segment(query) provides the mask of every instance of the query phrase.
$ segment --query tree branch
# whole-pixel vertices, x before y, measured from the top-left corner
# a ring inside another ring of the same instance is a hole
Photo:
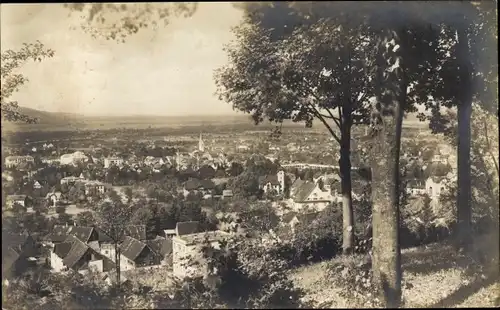
[[[321,115],[317,109],[311,104],[308,105],[313,109],[311,111],[322,121],[325,126],[329,131],[336,141],[340,144],[340,140],[336,133],[335,133],[331,127]]]

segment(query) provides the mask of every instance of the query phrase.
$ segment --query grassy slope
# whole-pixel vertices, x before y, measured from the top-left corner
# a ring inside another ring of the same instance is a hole
[[[402,254],[403,274],[405,282],[410,283],[411,287],[403,289],[403,297],[405,301],[405,307],[493,307],[498,301],[500,290],[500,282],[482,280],[480,275],[475,274],[479,279],[466,274],[464,267],[471,264],[471,260],[456,255],[450,246],[444,246],[440,244],[434,244],[429,246],[404,250]],[[303,267],[293,271],[290,275],[296,286],[304,290],[306,294],[305,299],[313,301],[315,308],[352,308],[358,306],[337,295],[341,288],[331,283],[326,275],[329,261]],[[344,259],[340,257],[334,260]]]

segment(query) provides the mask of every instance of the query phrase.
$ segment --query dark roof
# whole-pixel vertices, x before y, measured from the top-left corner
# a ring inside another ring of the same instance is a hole
[[[60,225],[55,225],[52,232],[48,235],[47,235],[45,239],[46,239],[53,242],[63,242],[67,237],[69,229],[69,227]]]
[[[20,254],[12,248],[8,248],[7,250],[3,251],[2,252],[2,274],[4,274],[8,272],[19,258]]]
[[[147,244],[134,238],[127,236],[124,241],[120,246],[121,252],[122,255],[129,259],[133,261],[135,261],[135,260],[147,246]]]
[[[80,240],[86,243],[89,241],[91,236],[94,231],[94,227],[69,226],[55,225],[51,234],[50,234],[45,238],[53,242],[60,242],[64,241],[67,237],[69,235],[75,236]]]
[[[303,182],[300,186],[295,192],[293,196],[293,200],[296,202],[301,202],[306,201],[306,200],[313,191],[316,186],[315,182],[307,181]]]
[[[215,185],[213,181],[209,180],[201,180],[200,183],[201,188],[206,189],[214,189],[215,187]]]
[[[186,222],[178,222],[176,225],[176,231],[179,236],[184,235],[191,234],[199,232],[199,222],[195,221],[190,221]]]
[[[279,185],[278,179],[276,175],[268,175],[259,178],[259,183],[262,185],[266,185],[264,184],[271,183],[273,185]]]
[[[71,249],[73,242],[62,242],[64,243],[59,243],[55,245],[53,251],[56,255],[62,259],[64,259],[68,254]]]
[[[204,165],[198,169],[198,173],[201,174],[207,173],[211,175],[213,175],[214,174],[216,170],[211,166],[207,165]]]
[[[291,187],[290,194],[291,196],[295,196],[298,191],[300,188],[306,181],[303,180],[299,178],[297,178],[293,183]]]
[[[98,235],[98,241],[101,243],[112,243],[112,240],[110,236],[106,234],[103,230],[97,227],[95,229]]]
[[[154,252],[161,256],[169,255],[172,251],[172,241],[169,237],[169,239],[159,237],[153,240],[147,240],[146,243]]]
[[[185,182],[184,187],[185,189],[189,191],[190,190],[194,190],[198,189],[201,185],[200,186],[200,181],[197,179],[192,178]]]
[[[206,189],[211,189],[215,188],[215,185],[213,181],[209,180],[200,180],[193,178],[185,182],[184,187],[187,190]]]
[[[91,250],[89,246],[84,243],[73,236],[70,236],[70,239],[73,239],[72,245],[70,250],[66,256],[63,260],[64,265],[68,267],[69,268],[73,269],[75,266],[87,252],[87,251]]]
[[[68,234],[72,235],[76,237],[80,240],[86,243],[89,242],[91,236],[94,231],[94,228],[92,227],[71,226],[70,226],[68,232]]]
[[[282,220],[284,223],[288,223],[298,214],[295,212],[289,212],[284,215],[283,216]]]
[[[409,180],[407,184],[407,187],[411,188],[424,189],[425,187],[425,182],[422,181],[417,179],[411,179],[413,180]]]
[[[317,212],[312,212],[314,213],[298,214],[296,216],[300,224],[305,225],[311,224],[318,216],[321,213]]]
[[[2,248],[3,250],[7,250],[9,248],[18,248],[21,246],[25,245],[27,241],[31,239],[32,240],[31,236],[27,234],[17,234],[9,232],[2,230]]]
[[[145,240],[147,239],[146,232],[146,225],[129,225],[131,226],[127,226],[125,230],[125,235],[139,240]]]

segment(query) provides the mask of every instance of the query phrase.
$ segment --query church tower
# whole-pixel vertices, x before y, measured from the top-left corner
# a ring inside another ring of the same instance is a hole
[[[205,148],[204,143],[202,138],[202,134],[200,132],[199,142],[198,149],[200,152],[204,152],[205,150]]]
[[[176,170],[179,171],[180,171],[180,154],[178,150],[176,152]]]
[[[280,184],[280,194],[285,192],[285,172],[282,170],[280,170],[277,174],[278,183]]]

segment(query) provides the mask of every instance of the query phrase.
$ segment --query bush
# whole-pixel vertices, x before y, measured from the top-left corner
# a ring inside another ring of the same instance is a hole
[[[56,206],[56,209],[55,210],[57,214],[62,214],[66,212],[66,208],[63,206]]]
[[[191,280],[186,285],[197,293],[191,292],[189,306],[194,307],[213,307],[223,305],[233,308],[264,308],[299,307],[300,303],[301,292],[294,288],[293,283],[288,278],[286,273],[288,264],[271,250],[260,242],[252,239],[242,240],[231,239],[221,245],[220,249],[216,250],[208,244],[203,247],[203,254],[207,261],[209,273],[206,274],[203,281],[197,280]]]
[[[342,288],[338,293],[347,300],[352,302],[353,307],[380,307],[381,305],[374,294],[374,287],[372,281],[371,261],[370,261],[365,258],[369,256],[358,255],[354,256],[343,257],[339,260],[332,261],[328,267],[328,271],[329,277],[338,287]]]
[[[335,256],[341,251],[342,233],[342,214],[333,206],[329,206],[319,214],[317,218],[311,224],[303,225],[297,225],[295,228],[295,233],[290,239],[280,243],[279,248],[275,250],[280,256],[288,262],[290,267],[301,265],[305,263],[318,261],[331,258]]]

